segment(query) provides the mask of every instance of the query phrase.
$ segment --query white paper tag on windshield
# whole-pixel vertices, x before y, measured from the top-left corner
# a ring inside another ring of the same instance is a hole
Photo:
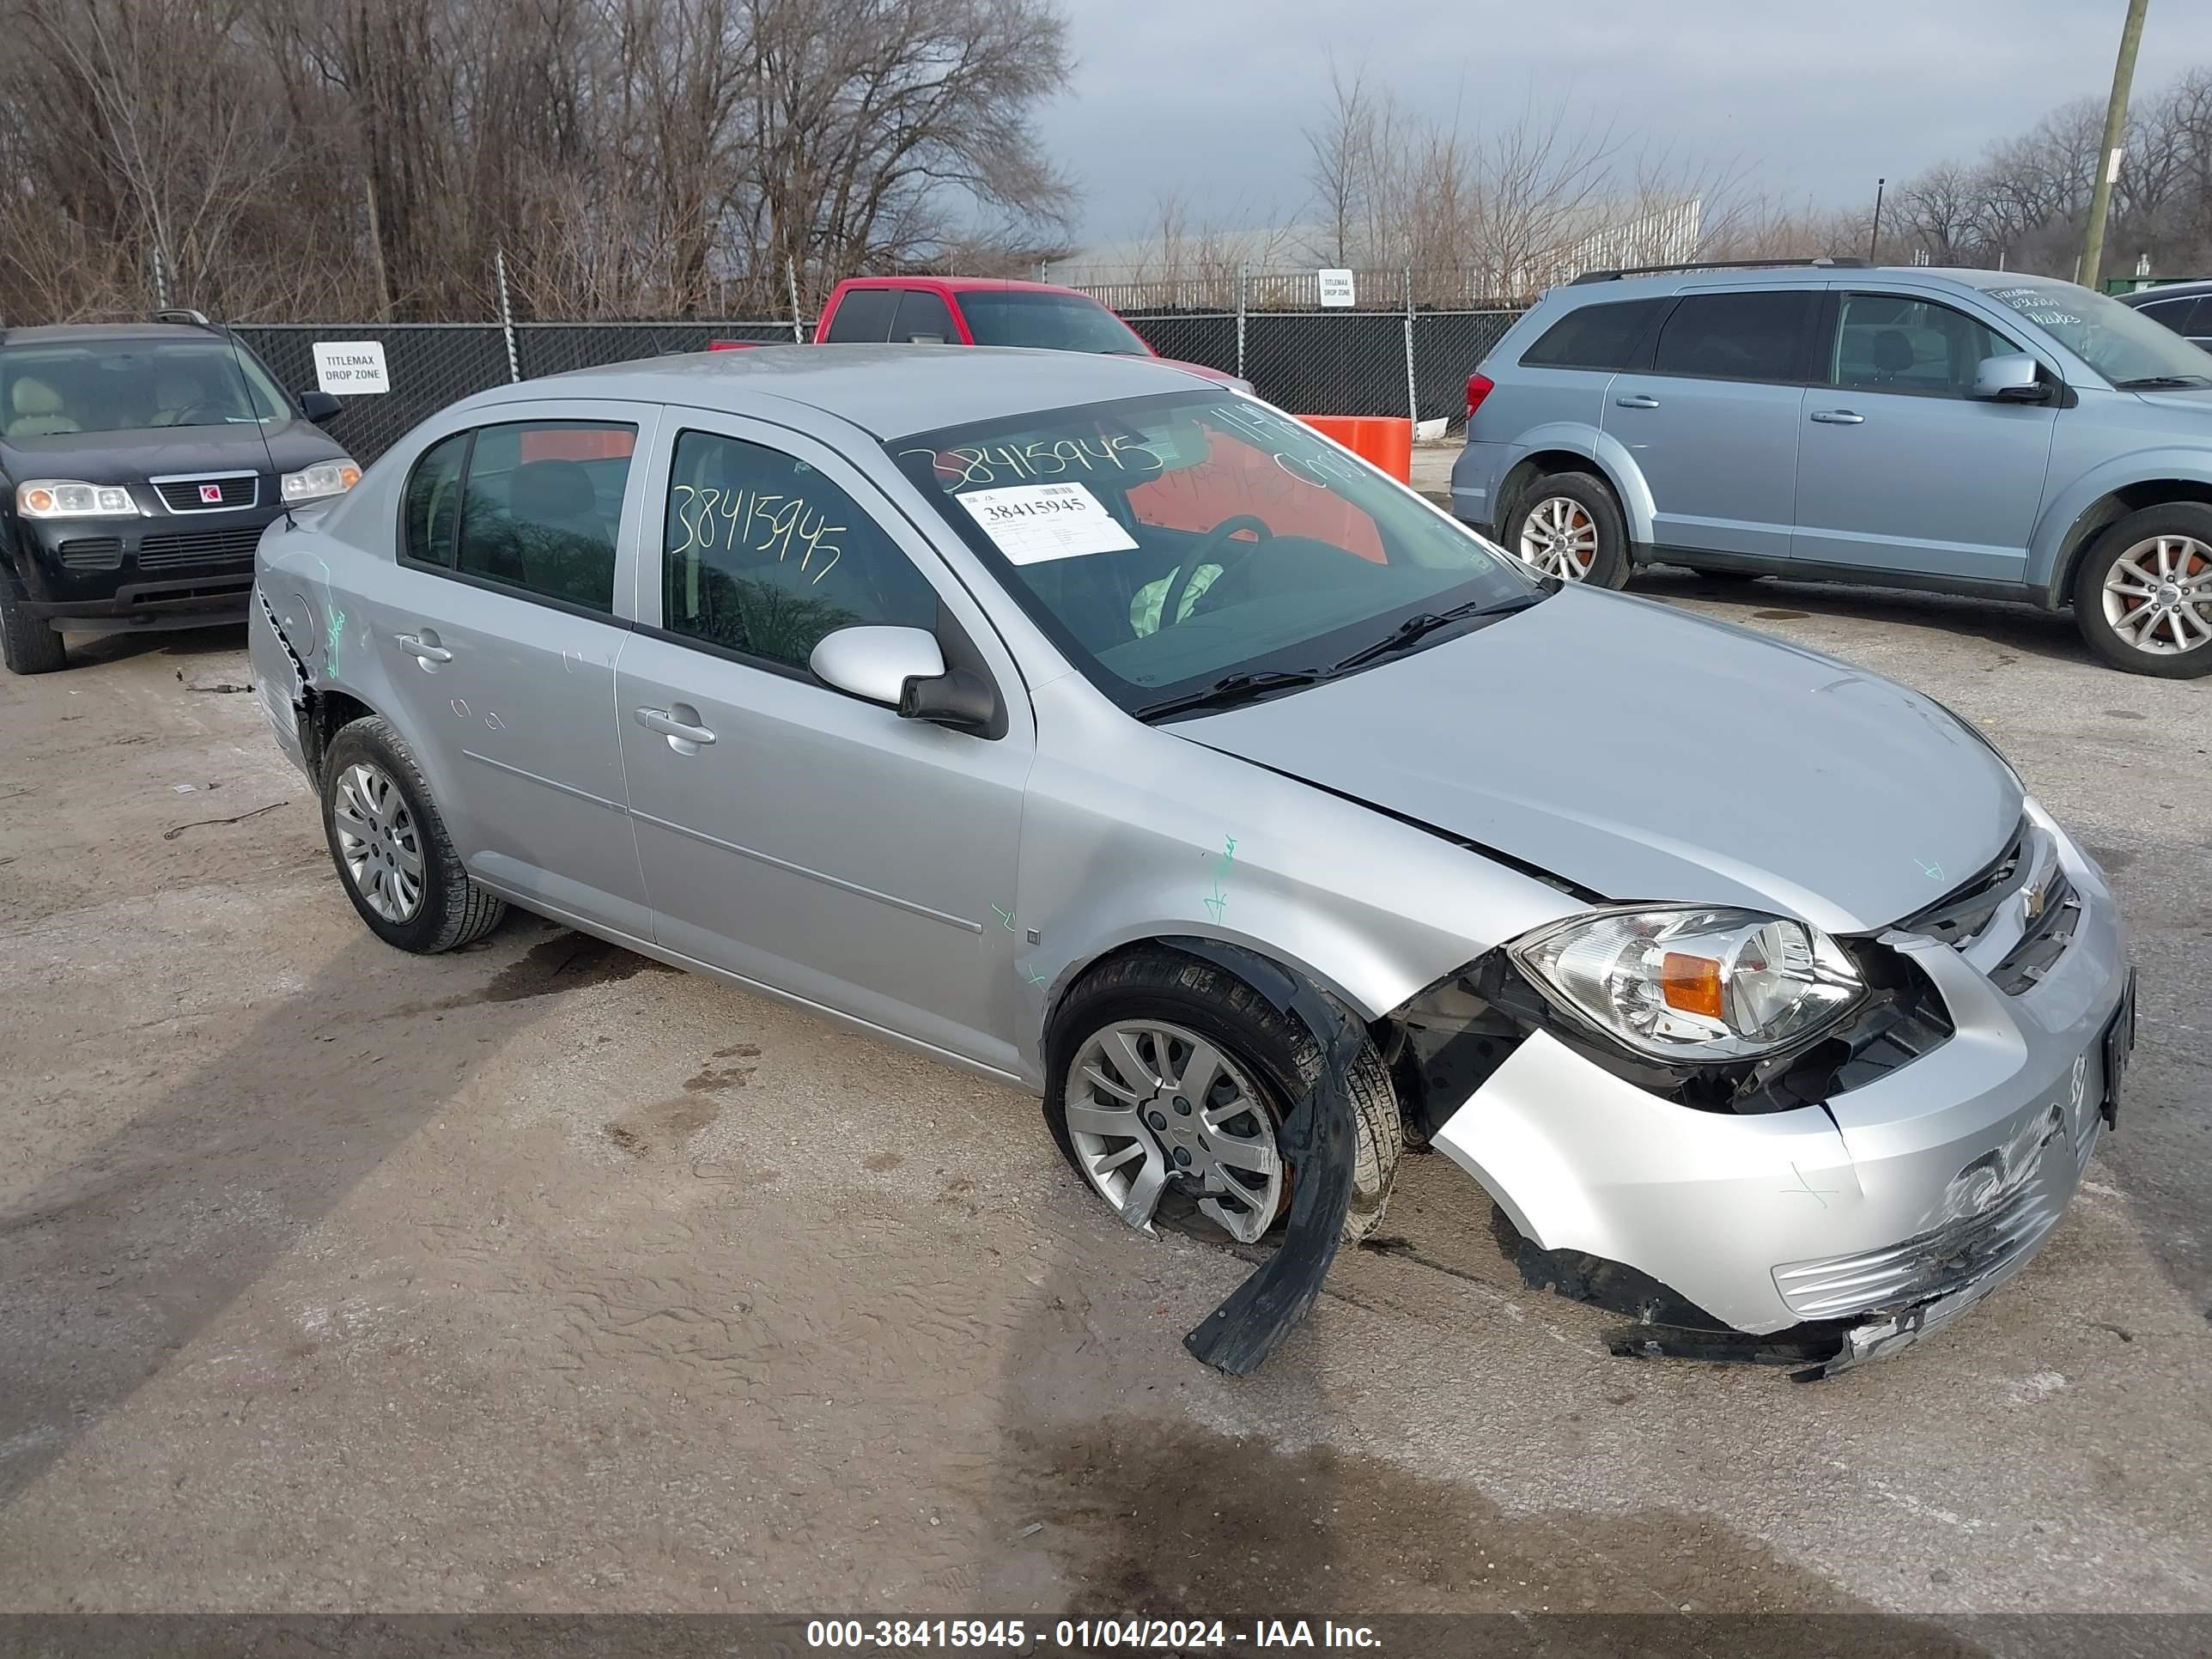
[[[1138,545],[1085,486],[1077,482],[1006,487],[965,493],[957,497],[1010,562],[1018,566],[1091,554],[1134,550]]]

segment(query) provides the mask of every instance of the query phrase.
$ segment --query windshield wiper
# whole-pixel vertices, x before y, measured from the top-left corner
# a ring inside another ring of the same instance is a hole
[[[1133,712],[1137,719],[1148,722],[1170,714],[1204,708],[1227,707],[1276,692],[1317,683],[1327,677],[1315,669],[1279,670],[1235,673],[1217,680],[1205,689],[1141,707]]]
[[[1469,617],[1501,616],[1528,608],[1544,596],[1528,593],[1494,601],[1470,601],[1440,611],[1419,613],[1401,623],[1390,634],[1356,651],[1332,665],[1328,672],[1334,676],[1407,648],[1437,629]]]
[[[2194,388],[2212,386],[2212,378],[2202,374],[2160,374],[2138,377],[2116,381],[2115,385],[2120,389],[2136,390],[2170,388]]]

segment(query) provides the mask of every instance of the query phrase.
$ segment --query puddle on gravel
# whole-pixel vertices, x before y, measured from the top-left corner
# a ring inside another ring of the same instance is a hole
[[[1232,1437],[1187,1422],[1162,1425],[1121,1417],[1065,1431],[1014,1430],[1000,1491],[1005,1534],[1049,1554],[1063,1583],[1079,1586],[1071,1615],[1205,1608],[1210,1616],[1374,1612],[1649,1614],[1846,1612],[1851,1655],[1968,1657],[1986,1650],[1931,1624],[1887,1616],[1707,1517],[1685,1513],[1506,1515],[1473,1487],[1415,1475],[1387,1461],[1319,1446],[1287,1453],[1257,1437]],[[1693,1620],[1669,1625],[1689,1650],[1712,1651],[1689,1640]]]
[[[591,936],[561,928],[529,947],[520,957],[497,970],[483,987],[428,1001],[406,1004],[391,1010],[391,1017],[408,1017],[488,1004],[510,1003],[599,984],[619,982],[646,972],[673,974],[679,970]]]

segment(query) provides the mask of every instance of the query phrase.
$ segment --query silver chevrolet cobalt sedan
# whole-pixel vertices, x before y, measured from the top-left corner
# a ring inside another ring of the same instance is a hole
[[[468,398],[417,427],[334,505],[299,512],[262,541],[252,649],[275,738],[319,790],[331,854],[361,919],[400,949],[438,952],[481,936],[512,903],[674,964],[757,988],[1042,1094],[1048,1127],[1084,1182],[1137,1228],[1170,1212],[1251,1243],[1284,1218],[1299,1170],[1285,1115],[1323,1063],[1315,1032],[1232,969],[1258,959],[1357,1022],[1340,1090],[1358,1122],[1348,1238],[1372,1231],[1404,1146],[1440,1149],[1496,1200],[1499,1241],[1530,1277],[1629,1315],[1635,1351],[1847,1364],[1934,1328],[2018,1270],[2056,1223],[2116,1102],[2132,1034],[2132,983],[2118,908],[2100,873],[1982,737],[1929,699],[1819,654],[1613,592],[1547,584],[1407,489],[1269,405],[1158,362],[1042,352],[849,345],[678,357],[522,383]]]

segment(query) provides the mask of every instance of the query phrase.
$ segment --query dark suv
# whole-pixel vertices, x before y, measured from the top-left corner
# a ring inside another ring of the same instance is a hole
[[[244,344],[192,312],[162,312],[147,324],[54,325],[0,330],[0,641],[7,669],[20,675],[51,672],[65,665],[63,631],[115,632],[210,626],[243,619],[252,590],[254,552],[264,527],[289,507],[343,493],[361,475],[351,458],[313,424],[338,412],[337,399],[319,391],[291,398]]]

